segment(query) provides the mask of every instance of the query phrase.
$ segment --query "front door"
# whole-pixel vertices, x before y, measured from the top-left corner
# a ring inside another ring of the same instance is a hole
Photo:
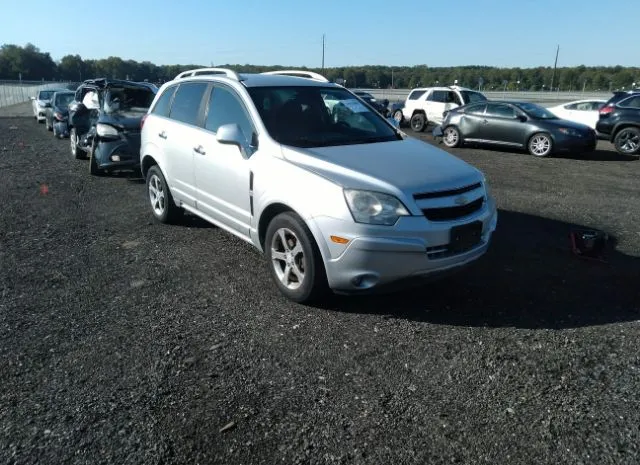
[[[489,141],[502,144],[516,145],[520,146],[524,143],[526,128],[526,124],[518,119],[516,111],[512,106],[500,103],[488,103],[485,114],[485,127],[483,131],[483,138]]]
[[[247,146],[252,141],[255,127],[242,100],[232,88],[219,84],[215,84],[209,96],[208,109],[204,123],[204,128],[198,137],[193,139],[193,147],[198,209],[208,216],[222,224],[241,237],[250,238],[251,214],[250,185],[251,167],[258,154],[243,153],[237,145],[219,143],[216,138],[216,132],[220,126],[228,124],[237,124],[246,138]]]

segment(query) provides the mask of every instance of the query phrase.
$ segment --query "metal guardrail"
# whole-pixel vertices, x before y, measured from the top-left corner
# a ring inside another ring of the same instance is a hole
[[[611,97],[612,93],[608,92],[543,92],[518,91],[482,91],[487,98],[493,100],[517,100],[541,103],[559,104],[571,101],[587,99],[596,99],[607,100]],[[387,99],[392,103],[403,102],[412,89],[364,89],[353,89],[370,93],[378,100]]]
[[[39,91],[62,88],[67,88],[71,90],[75,90],[79,83],[66,81],[62,82],[22,81],[0,81],[0,108],[30,101],[30,97],[35,97]]]

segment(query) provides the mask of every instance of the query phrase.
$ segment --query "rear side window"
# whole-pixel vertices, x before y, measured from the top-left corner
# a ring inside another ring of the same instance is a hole
[[[427,100],[430,101],[439,102],[443,103],[447,102],[447,95],[448,95],[447,91],[434,91],[428,96]]]
[[[208,85],[207,83],[194,82],[190,82],[179,85],[174,97],[169,116],[172,119],[192,125],[197,125],[199,117],[202,98]]]
[[[173,86],[166,89],[163,93],[158,99],[151,113],[160,116],[167,117],[169,116],[171,101],[177,87],[178,86]]]
[[[476,115],[480,115],[484,114],[486,106],[486,104],[477,104],[475,105],[469,106],[465,111],[465,113]]]
[[[408,100],[415,100],[419,99],[422,95],[424,95],[426,91],[422,90],[418,90],[410,93],[409,97],[408,95]]]
[[[253,126],[249,116],[242,103],[236,95],[231,91],[221,87],[215,86],[209,99],[208,112],[205,122],[205,129],[216,133],[218,129],[222,125],[235,123],[240,127],[247,141],[251,141],[253,130]]]
[[[633,108],[637,109],[640,108],[640,95],[638,95],[626,99],[622,101],[617,104],[621,107],[626,108]]]

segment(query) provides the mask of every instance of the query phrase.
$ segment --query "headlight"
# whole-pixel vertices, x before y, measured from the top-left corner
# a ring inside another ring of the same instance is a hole
[[[345,189],[344,192],[347,204],[355,221],[359,223],[383,225],[393,225],[402,216],[409,216],[410,214],[402,203],[395,197],[387,194],[376,192],[359,190]]]
[[[484,186],[487,199],[491,198],[492,196],[492,191],[490,186],[486,179],[487,178],[483,179],[483,184]]]
[[[118,133],[117,129],[112,126],[106,124],[98,123],[96,127],[96,131],[99,137],[118,137]]]
[[[557,129],[562,133],[569,136],[576,137],[582,137],[582,133],[579,131],[572,128],[561,128]]]

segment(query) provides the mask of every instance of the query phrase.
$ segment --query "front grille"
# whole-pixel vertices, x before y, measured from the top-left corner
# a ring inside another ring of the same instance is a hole
[[[447,207],[423,209],[422,212],[427,219],[433,221],[443,221],[452,220],[470,215],[482,208],[485,198],[481,197],[465,205],[461,206]]]
[[[483,185],[479,182],[472,185],[467,186],[455,189],[423,193],[414,194],[413,196],[415,200],[429,199],[447,197],[458,195],[480,188]]]

